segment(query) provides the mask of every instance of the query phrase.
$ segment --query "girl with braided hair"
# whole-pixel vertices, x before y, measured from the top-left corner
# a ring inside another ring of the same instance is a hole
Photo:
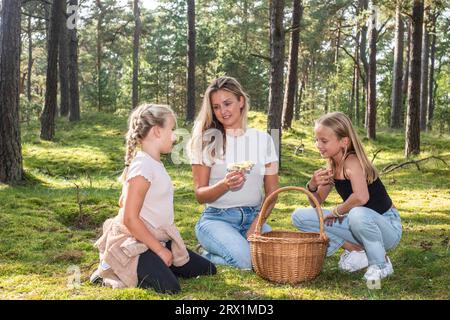
[[[129,129],[126,136],[125,168],[120,179],[123,183],[122,194],[119,201],[120,210],[118,215],[104,223],[102,236],[95,244],[100,250],[100,265],[91,277],[91,282],[98,282],[115,287],[135,287],[152,288],[158,292],[175,293],[181,291],[177,276],[188,277],[216,274],[215,266],[206,259],[187,249],[179,232],[174,224],[173,189],[171,180],[160,158],[161,154],[169,154],[176,136],[173,131],[176,125],[176,118],[169,106],[144,104],[134,110],[129,119]]]

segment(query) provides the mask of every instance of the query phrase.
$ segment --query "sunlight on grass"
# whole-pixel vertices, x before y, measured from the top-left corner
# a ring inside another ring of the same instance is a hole
[[[413,165],[389,173],[382,178],[403,220],[403,237],[398,248],[389,254],[394,264],[395,274],[384,282],[381,290],[368,290],[362,278],[363,272],[344,274],[337,270],[338,254],[326,259],[322,272],[314,281],[293,286],[272,284],[252,273],[219,266],[217,276],[181,279],[182,293],[173,296],[157,294],[150,290],[137,289],[114,290],[89,284],[87,279],[96,266],[98,255],[93,243],[100,233],[103,220],[117,214],[121,186],[117,179],[123,169],[124,137],[126,130],[126,117],[108,114],[87,113],[80,123],[73,124],[65,119],[58,119],[55,142],[44,142],[39,139],[39,122],[32,122],[22,129],[24,162],[27,178],[25,183],[13,187],[0,185],[0,272],[0,299],[243,299],[247,300],[268,299],[449,299],[450,276],[447,271],[450,265],[449,239],[450,235],[450,169],[440,161],[429,161],[420,165],[420,171]],[[304,187],[310,176],[317,168],[325,165],[314,146],[313,127],[296,121],[293,128],[284,132],[282,166],[280,180],[282,186],[292,185]],[[175,190],[175,210],[176,222],[188,247],[192,249],[197,245],[194,229],[203,209],[194,197],[191,169],[189,165],[175,165],[165,156],[165,165],[172,178]],[[396,130],[378,130],[377,141],[364,141],[370,159],[379,150],[374,162],[380,170],[389,164],[403,162],[404,133]],[[292,192],[280,195],[276,207],[267,220],[274,230],[296,230],[291,224],[291,214],[296,208],[310,206],[304,194]],[[449,164],[450,158],[450,139],[448,135],[424,134],[421,138],[423,152],[415,160],[438,154]],[[260,112],[249,111],[249,126],[265,130],[267,114]],[[69,266],[80,267],[81,287],[73,289],[67,288]],[[334,191],[322,207],[329,208],[342,201]],[[295,154],[295,148],[304,143],[304,152]]]

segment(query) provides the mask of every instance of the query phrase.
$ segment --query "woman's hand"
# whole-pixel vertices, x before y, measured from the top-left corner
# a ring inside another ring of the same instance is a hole
[[[163,260],[163,261],[166,265],[166,266],[170,267],[172,265],[173,257],[172,252],[165,247],[162,248],[162,249],[155,253]]]
[[[338,222],[341,224],[343,220],[343,217],[338,217],[340,218],[335,217],[332,213],[330,213],[324,216],[324,224],[327,226],[331,226],[335,223]]]
[[[317,170],[316,170],[310,180],[309,185],[312,189],[317,189],[319,185],[320,186],[324,186],[329,185],[334,183],[332,169],[327,169],[321,168]]]
[[[243,171],[233,171],[228,173],[227,173],[222,181],[226,185],[229,190],[234,190],[238,189],[243,186],[246,180],[245,175]]]

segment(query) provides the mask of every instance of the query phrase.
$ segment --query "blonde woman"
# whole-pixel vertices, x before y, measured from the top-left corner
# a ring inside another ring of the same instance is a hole
[[[125,167],[121,179],[123,183],[122,194],[119,201],[120,210],[117,216],[106,221],[103,226],[103,234],[96,244],[100,252],[100,262],[97,270],[91,277],[91,282],[96,283],[101,282],[114,288],[133,287],[151,288],[162,293],[176,293],[180,291],[178,276],[187,278],[214,274],[216,270],[214,265],[197,254],[187,249],[174,223],[173,192],[172,182],[161,160],[161,154],[170,154],[175,137],[173,130],[176,124],[176,119],[172,110],[167,106],[162,105],[144,104],[133,111],[129,119],[129,126],[125,159]]]
[[[365,280],[375,281],[383,279],[393,273],[393,266],[385,251],[397,247],[403,231],[399,214],[380,179],[376,170],[369,160],[349,118],[344,113],[334,112],[325,115],[316,121],[315,130],[316,146],[322,157],[328,159],[328,168],[317,170],[308,183],[307,187],[320,203],[324,202],[330,192],[334,187],[344,202],[330,210],[324,210],[326,226],[325,230],[330,239],[327,255],[331,255],[341,247],[345,249],[339,261],[339,269],[348,272],[354,272],[368,267],[364,276]],[[310,231],[317,232],[319,228],[318,218],[314,208],[296,209],[292,217],[294,225],[302,231]]]
[[[248,270],[252,269],[248,236],[254,232],[259,211],[264,197],[278,188],[277,156],[272,138],[267,133],[247,127],[247,115],[249,107],[249,99],[237,80],[231,77],[221,77],[214,80],[208,87],[204,95],[202,107],[195,122],[190,148],[195,194],[199,203],[207,205],[195,228],[197,238],[203,250],[202,255],[216,264],[226,265]],[[268,225],[264,225],[262,232],[271,230]]]

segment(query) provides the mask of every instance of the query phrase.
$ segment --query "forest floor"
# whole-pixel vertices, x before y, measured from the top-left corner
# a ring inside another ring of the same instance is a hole
[[[90,284],[88,280],[98,261],[98,252],[92,245],[100,234],[102,222],[117,213],[121,187],[117,179],[122,170],[126,118],[120,115],[85,113],[81,122],[73,125],[64,119],[58,119],[55,142],[40,141],[38,120],[22,126],[23,155],[27,181],[17,186],[0,185],[0,299],[259,299],[450,299],[450,243],[450,168],[438,159],[420,163],[420,170],[412,164],[381,177],[401,215],[403,225],[403,237],[398,247],[389,254],[395,269],[394,275],[382,282],[380,289],[370,290],[362,279],[363,271],[350,274],[341,273],[337,267],[340,252],[326,259],[321,273],[315,280],[295,286],[273,284],[262,279],[254,273],[219,266],[217,275],[185,280],[181,279],[181,293],[176,295],[162,295],[150,290],[136,288],[117,290]],[[314,147],[313,127],[295,123],[294,128],[283,134],[283,168],[280,173],[280,185],[304,186],[312,172],[325,164]],[[175,188],[175,209],[176,223],[188,247],[194,249],[197,243],[194,232],[194,227],[203,207],[194,198],[191,170],[189,164],[175,165],[169,157],[165,157],[165,163]],[[404,162],[404,132],[379,128],[376,142],[363,140],[370,159],[380,149],[373,162],[380,170],[389,164]],[[290,214],[295,208],[309,205],[304,195],[287,194],[280,196],[276,208],[269,217],[268,222],[275,230],[292,229]],[[434,155],[440,155],[448,164],[450,160],[450,135],[422,134],[420,159]],[[265,130],[266,114],[250,111],[250,126]],[[340,200],[334,191],[323,207],[331,207]],[[80,286],[73,285],[73,273],[80,268]],[[303,153],[293,153],[302,140],[305,146]],[[361,128],[360,135],[365,136]]]

